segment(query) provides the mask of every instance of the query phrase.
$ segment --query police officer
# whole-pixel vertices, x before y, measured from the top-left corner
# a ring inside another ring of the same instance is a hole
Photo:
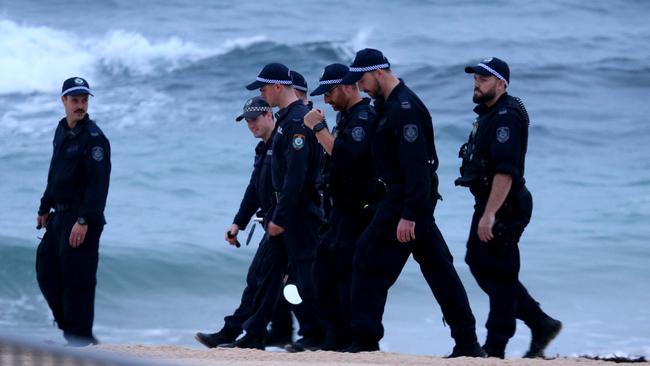
[[[243,292],[240,305],[233,314],[224,318],[224,325],[222,329],[213,334],[197,333],[194,338],[207,347],[212,348],[234,342],[241,333],[244,322],[252,318],[249,322],[267,324],[276,299],[265,296],[269,289],[281,286],[281,275],[286,261],[284,252],[274,251],[266,235],[264,235],[249,268],[246,280],[247,285]],[[237,213],[234,218],[233,222],[226,231],[225,239],[230,245],[239,246],[238,233],[247,227],[253,215],[262,218],[270,211],[272,196],[271,167],[272,152],[271,147],[275,126],[271,106],[263,99],[259,97],[254,97],[247,100],[244,106],[242,115],[237,117],[236,121],[245,120],[254,137],[261,139],[255,149],[254,169]],[[283,345],[291,342],[291,331],[284,339],[270,338],[266,335],[263,343],[258,343],[256,349],[264,346]],[[266,305],[264,301],[272,303]]]
[[[436,170],[438,166],[431,117],[425,105],[404,83],[392,74],[388,60],[379,50],[365,49],[358,52],[343,83],[358,82],[358,87],[375,99],[377,122],[372,143],[372,157],[376,173],[385,191],[379,202],[371,222],[358,241],[353,264],[352,294],[351,303],[353,334],[356,342],[346,350],[352,352],[379,350],[378,342],[383,336],[382,318],[388,290],[395,282],[411,253],[417,261],[426,280],[441,308],[444,318],[451,328],[451,334],[457,343],[450,357],[465,356],[485,356],[476,340],[475,323],[464,288],[453,266],[452,257],[433,217],[434,207],[438,198]]]
[[[289,70],[284,64],[272,63],[265,66],[255,80],[245,88],[252,90],[259,89],[262,97],[273,107],[281,108],[276,114],[276,132],[272,144],[272,171],[273,201],[271,209],[265,219],[267,232],[272,250],[287,253],[290,278],[294,280],[303,300],[297,313],[303,337],[295,343],[300,347],[315,349],[321,343],[322,330],[316,313],[312,275],[313,262],[318,241],[318,226],[322,218],[322,211],[319,204],[319,197],[315,189],[315,183],[318,177],[318,156],[317,142],[312,132],[301,123],[308,108],[296,97]],[[247,321],[243,325],[246,335],[234,343],[234,347],[246,347],[259,343],[260,332],[264,331],[266,324]],[[269,305],[278,298],[281,291],[281,286],[268,288]]]
[[[518,279],[520,264],[518,241],[530,219],[532,211],[532,197],[525,185],[524,173],[528,134],[529,118],[521,99],[508,95],[506,89],[509,83],[509,66],[503,61],[494,57],[482,61],[478,65],[465,67],[465,72],[474,74],[474,89],[473,100],[477,105],[474,110],[478,115],[467,143],[462,146],[460,156],[463,160],[461,168],[461,177],[456,180],[457,185],[468,187],[475,198],[475,208],[472,220],[465,259],[480,287],[488,294],[490,301],[490,310],[486,326],[488,333],[483,347],[489,356],[503,358],[507,341],[515,334],[516,318],[522,319],[532,331],[531,345],[525,357],[543,357],[544,348],[558,335],[562,323],[545,314]]]
[[[331,211],[329,217],[329,229],[324,235],[319,248],[314,273],[318,294],[319,311],[327,329],[326,339],[322,346],[323,350],[340,350],[349,343],[350,325],[350,300],[352,265],[355,243],[367,225],[371,216],[370,204],[376,187],[373,171],[370,150],[370,143],[376,115],[369,98],[362,98],[355,83],[348,85],[342,84],[342,80],[348,71],[348,67],[341,64],[331,64],[326,67],[320,79],[318,88],[311,93],[312,96],[324,94],[324,101],[332,106],[338,112],[336,125],[330,134],[324,119],[323,111],[312,109],[304,118],[305,125],[311,129],[325,151],[324,175],[326,195],[331,201]]]
[[[97,343],[92,331],[94,315],[94,304],[99,240],[105,224],[104,211],[108,192],[111,167],[109,141],[87,113],[89,95],[92,95],[87,81],[79,77],[72,77],[63,82],[61,99],[67,116],[59,121],[54,137],[52,154],[45,192],[42,196],[37,218],[37,228],[47,228],[37,250],[36,267],[38,284],[53,314],[55,320],[70,346],[83,346]]]
[[[292,82],[295,93],[298,99],[300,99],[308,108],[310,111],[313,107],[313,102],[308,100],[307,94],[308,92],[308,85],[303,75],[294,70],[290,70]]]

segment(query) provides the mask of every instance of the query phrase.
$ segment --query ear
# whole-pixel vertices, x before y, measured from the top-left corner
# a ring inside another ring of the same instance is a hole
[[[64,103],[66,99],[66,96],[61,96],[60,99],[61,97],[61,102]]]
[[[505,91],[506,87],[506,84],[504,80],[498,79],[497,80],[497,86],[500,91]]]

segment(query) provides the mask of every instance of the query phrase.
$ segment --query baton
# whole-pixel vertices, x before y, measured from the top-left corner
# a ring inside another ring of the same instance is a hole
[[[255,222],[253,222],[250,230],[247,237],[246,244],[248,246],[251,240],[256,227],[256,226]]]

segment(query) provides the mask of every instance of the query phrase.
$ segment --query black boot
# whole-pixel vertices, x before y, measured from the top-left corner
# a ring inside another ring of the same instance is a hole
[[[200,343],[209,348],[214,348],[224,344],[226,344],[234,342],[241,332],[240,331],[227,329],[225,328],[216,333],[209,334],[200,332],[195,334],[195,339]]]
[[[350,344],[348,344],[347,338],[338,333],[332,332],[328,332],[325,339],[321,345],[321,350],[328,351],[340,351]]]
[[[372,352],[380,350],[378,342],[353,342],[347,347],[341,350],[341,352],[351,353],[368,352]]]
[[[247,333],[241,338],[232,343],[221,345],[221,347],[228,348],[240,348],[255,349],[264,350],[264,342],[263,337],[253,335]]]
[[[503,347],[495,347],[488,345],[490,344],[486,344],[482,347],[487,357],[504,359],[505,357],[505,348]]]
[[[319,350],[322,342],[310,337],[303,337],[294,342],[286,345],[285,350],[290,353],[293,353],[307,351],[314,351]]]
[[[87,337],[83,337],[70,334],[64,332],[64,337],[67,341],[66,346],[69,347],[83,347],[97,345],[100,343],[94,336]]]
[[[458,343],[455,345],[452,352],[447,358],[467,357],[471,357],[482,358],[486,357],[486,354],[483,349],[478,343],[479,342],[474,341],[466,344]]]
[[[267,334],[264,339],[264,344],[268,347],[277,347],[284,348],[288,344],[292,344],[292,332],[290,328],[288,331],[276,331],[275,329],[271,329]]]
[[[544,351],[550,343],[559,333],[562,327],[562,323],[558,320],[548,317],[543,320],[535,327],[531,327],[532,337],[530,347],[529,349],[523,357],[526,358],[544,358]]]

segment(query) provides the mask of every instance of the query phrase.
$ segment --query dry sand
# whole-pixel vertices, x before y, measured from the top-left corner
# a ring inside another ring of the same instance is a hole
[[[158,360],[168,364],[209,366],[226,365],[257,366],[274,366],[309,365],[318,366],[353,365],[363,366],[382,365],[404,365],[423,366],[470,365],[477,366],[500,365],[520,365],[571,366],[616,365],[612,362],[598,361],[581,358],[558,358],[551,360],[513,358],[504,360],[492,359],[476,359],[470,358],[448,359],[431,356],[418,356],[394,353],[378,352],[348,354],[322,351],[297,353],[273,352],[254,350],[230,349],[194,349],[175,346],[110,345],[101,345],[88,349],[89,352],[109,353],[138,359],[142,361]],[[634,365],[650,365],[649,361]]]

